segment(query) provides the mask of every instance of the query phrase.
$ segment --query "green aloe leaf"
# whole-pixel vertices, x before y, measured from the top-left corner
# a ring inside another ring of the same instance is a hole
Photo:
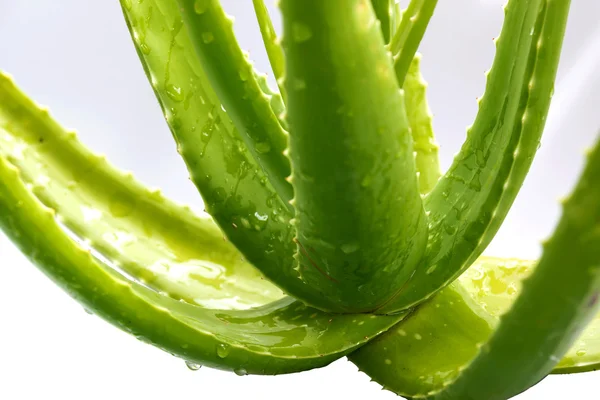
[[[25,97],[5,75],[0,75],[0,227],[31,261],[86,308],[127,332],[190,362],[231,370],[239,374],[274,374],[294,372],[326,365],[387,329],[402,317],[376,317],[365,315],[330,315],[311,308],[288,297],[267,303],[280,295],[243,261],[235,248],[222,240],[221,234],[212,223],[146,189],[130,177],[109,166],[103,159],[92,155],[43,111]],[[113,238],[128,233],[130,244],[122,243],[115,252]],[[160,257],[167,271],[149,266],[154,257]],[[230,298],[216,296],[210,287],[223,289]],[[225,309],[252,305],[260,306],[247,310]]]
[[[437,5],[437,0],[411,0],[409,5],[406,10],[402,13],[398,27],[390,44],[390,48],[395,57],[394,67],[400,87],[404,85],[404,81],[414,57],[416,53]]]
[[[272,183],[271,179],[251,152],[224,109],[196,53],[190,36],[184,26],[179,5],[176,0],[146,0],[142,2],[122,1],[124,15],[141,61],[165,114],[181,155],[186,163],[192,179],[202,195],[207,210],[234,246],[271,281],[288,293],[310,304],[323,304],[323,297],[318,289],[309,287],[293,268],[296,246],[293,242],[294,230],[290,223],[293,211],[287,201]],[[208,45],[224,46],[235,54],[239,49],[227,39],[232,35],[230,24],[216,3],[199,3],[198,10],[205,11],[197,17],[217,15],[219,20],[210,23],[218,24]],[[275,145],[266,144],[253,146],[255,151],[267,153],[280,151]],[[248,72],[248,83],[253,73],[246,62],[241,69]],[[267,82],[260,78],[257,83],[264,88]],[[188,4],[193,14],[197,11],[193,4]],[[335,308],[335,304],[325,304],[325,308]],[[243,75],[234,77],[241,84]]]
[[[286,0],[281,2],[284,25],[284,49],[286,53],[286,83],[288,98],[288,121],[291,127],[290,148],[293,170],[294,199],[298,270],[311,287],[318,287],[344,311],[367,311],[379,306],[410,277],[425,248],[427,234],[426,219],[418,190],[411,138],[402,96],[396,84],[391,60],[385,48],[372,8],[368,2],[359,0],[305,1]]]
[[[412,0],[404,14],[393,0],[282,0],[286,53],[279,43],[263,0],[252,1],[280,92],[270,89],[266,76],[257,73],[235,39],[231,21],[217,0],[120,0],[137,51],[180,151],[213,219],[172,202],[91,152],[16,87],[10,77],[0,72],[0,228],[34,264],[88,310],[138,338],[190,363],[232,371],[239,375],[291,373],[321,367],[345,355],[386,389],[410,398],[437,400],[503,400],[524,391],[550,374],[588,371],[600,367],[600,138],[589,153],[585,169],[572,195],[563,202],[563,215],[539,262],[479,257],[502,223],[524,180],[540,142],[553,91],[571,0],[511,0],[505,8],[506,18],[477,118],[448,173],[442,175],[417,50],[438,0]]]
[[[431,221],[428,253],[412,278],[390,303],[381,308],[378,312],[388,312],[409,307],[428,297],[460,275],[481,253],[494,235],[516,196],[538,146],[551,98],[569,6],[566,0],[550,1],[527,0],[529,1],[510,1],[505,10],[506,16],[503,32],[497,43],[497,54],[488,77],[486,92],[495,94],[483,97],[477,117],[462,148],[447,173],[443,176],[424,202]]]
[[[394,34],[399,27],[401,22],[402,15],[402,11],[400,1],[393,1],[391,6],[392,10],[392,30]]]
[[[393,327],[383,335],[349,355],[349,360],[356,364],[360,370],[387,389],[405,398],[422,398],[429,393],[438,390],[458,376],[460,372],[478,353],[478,344],[486,342],[493,330],[493,320],[469,295],[469,294],[457,281],[442,290],[432,299],[421,305],[402,322]]]
[[[385,44],[389,43],[394,27],[392,17],[392,6],[393,0],[371,0],[372,6],[376,16],[380,24],[380,27],[383,37]]]
[[[292,196],[292,188],[286,180],[290,173],[289,159],[282,154],[287,147],[287,135],[280,124],[270,105],[270,101],[256,80],[252,66],[238,45],[233,29],[233,21],[225,13],[218,0],[177,0],[181,8],[180,14],[183,18],[190,38],[198,59],[212,86],[251,154],[258,162],[281,197],[286,200],[290,200]]]
[[[522,120],[517,122],[514,129],[521,132],[520,140],[514,152],[513,166],[503,188],[502,194],[486,232],[472,259],[476,258],[491,241],[503,222],[515,199],[528,173],[536,153],[541,144],[541,140],[554,90],[554,84],[558,69],[564,34],[565,34],[570,5],[570,0],[545,0],[542,12],[543,17],[539,18],[535,32],[540,34],[535,36],[536,55],[535,60],[531,59],[527,68],[532,77],[527,87],[522,89],[520,109],[523,116]]]
[[[267,8],[263,0],[253,0],[253,5],[267,54],[275,77],[278,83],[279,89],[284,100],[286,99],[285,89],[282,83],[285,70],[285,58],[283,50],[279,44],[276,32],[273,25]]]
[[[163,197],[159,190],[149,190],[135,180],[131,174],[122,173],[107,163],[105,159],[92,153],[79,143],[74,132],[67,132],[51,118],[46,110],[40,109],[29,99],[4,75],[0,76],[0,155],[18,169],[20,178],[42,204],[54,210],[61,225],[80,238],[99,255],[124,272],[159,291],[179,300],[216,308],[246,308],[263,304],[283,297],[281,291],[263,279],[255,269],[242,259],[241,254],[228,242],[224,241],[218,228],[206,215],[200,218],[187,207],[179,206]]]
[[[573,195],[565,202],[563,216],[552,239],[545,246],[544,254],[534,270],[531,262],[514,260],[500,262],[484,258],[463,276],[389,332],[353,354],[351,358],[359,367],[390,390],[410,398],[471,399],[506,399],[526,389],[541,380],[556,364],[555,373],[589,371],[600,364],[600,319],[597,313],[597,300],[600,289],[600,239],[597,228],[600,218],[600,189],[596,184],[600,175],[600,141],[591,155],[587,166]]]
[[[405,103],[408,121],[411,129],[413,139],[417,172],[419,177],[419,189],[422,194],[427,194],[435,187],[441,175],[438,151],[439,147],[435,140],[433,128],[433,117],[428,104],[426,96],[427,83],[423,79],[420,70],[421,55],[417,54],[410,65],[404,81]]]
[[[496,321],[510,309],[521,290],[521,283],[533,272],[535,265],[534,261],[496,259],[492,258],[482,257],[459,278],[460,283],[469,293],[474,300]],[[554,369],[552,373],[568,373],[583,372],[597,369],[600,365],[600,313],[598,313]]]
[[[563,204],[563,215],[553,236],[544,246],[544,253],[532,275],[524,282],[522,292],[510,310],[504,315],[490,340],[482,347],[477,357],[456,381],[434,397],[441,399],[459,398],[470,399],[505,399],[524,391],[545,377],[566,353],[596,312],[600,291],[600,201],[600,140],[590,154],[587,165],[573,194]],[[515,336],[517,328],[523,334]]]
[[[475,358],[482,344],[488,340],[497,326],[501,315],[508,311],[521,291],[521,281],[533,272],[535,262],[523,260],[482,257],[459,279],[421,306],[407,318],[389,331],[350,355],[350,359],[364,372],[387,389],[407,398],[419,398],[428,393],[437,391],[455,379]],[[572,373],[596,370],[600,365],[600,312],[594,318],[554,369],[552,373]]]
[[[407,115],[413,138],[417,170],[419,178],[419,186],[421,194],[427,194],[434,188],[441,175],[438,151],[439,147],[435,140],[432,123],[432,115],[427,102],[426,94],[427,84],[421,75],[420,66],[422,56],[416,52],[437,4],[437,0],[432,1],[413,0],[410,4],[403,18],[399,3],[394,3],[391,11],[395,34],[394,41],[390,46],[396,55],[395,66],[398,80],[403,85]],[[408,60],[408,68],[404,65]]]
[[[600,370],[600,314],[597,314],[595,318],[588,325],[572,346],[567,353],[555,367],[552,372],[554,374],[568,374],[595,371]]]

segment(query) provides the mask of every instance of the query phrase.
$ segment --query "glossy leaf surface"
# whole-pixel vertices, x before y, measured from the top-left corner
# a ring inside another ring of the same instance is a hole
[[[285,71],[285,55],[279,43],[276,32],[268,12],[268,10],[263,0],[252,0],[255,12],[267,54],[276,80],[277,80],[282,97],[285,99],[285,91],[281,82]]]
[[[318,287],[339,306],[340,311],[370,311],[386,301],[411,275],[426,246],[427,225],[416,178],[412,142],[402,96],[396,84],[390,56],[386,50],[370,3],[362,0],[302,1],[286,0],[281,2],[284,25],[284,50],[287,58],[286,85],[288,97],[288,121],[290,125],[290,153],[293,169],[296,239],[298,243],[297,266],[299,272],[311,287]]]
[[[421,55],[417,54],[410,65],[404,81],[405,103],[407,112],[407,116],[413,139],[415,155],[416,167],[419,178],[419,189],[422,194],[427,194],[435,187],[441,175],[438,151],[439,147],[435,139],[433,128],[433,117],[428,105],[426,95],[427,84],[424,80],[420,71]]]
[[[177,0],[180,6],[179,10],[198,60],[210,83],[245,144],[249,152],[262,168],[279,195],[286,201],[292,198],[292,188],[286,180],[290,173],[289,161],[283,153],[287,146],[287,136],[280,124],[270,105],[270,99],[264,92],[257,81],[247,55],[243,53],[238,44],[233,29],[233,21],[225,13],[218,0]]]
[[[535,261],[482,257],[464,274],[456,281],[420,307],[406,319],[372,342],[353,353],[349,357],[360,369],[385,388],[408,398],[421,398],[430,393],[438,391],[458,377],[478,354],[482,345],[488,341],[499,322],[499,318],[509,310],[522,289],[522,281],[534,271]],[[570,373],[594,370],[600,365],[600,313],[594,318],[554,369],[552,373]]]
[[[395,29],[393,24],[392,11],[392,4],[395,2],[392,0],[371,0],[372,6],[375,14],[379,22],[382,35],[385,43],[389,43],[392,34]]]
[[[564,31],[560,29],[544,29],[547,23],[549,28],[556,21],[548,16],[545,1],[529,0],[519,2],[511,1],[506,8],[506,17],[502,34],[498,40],[496,57],[488,78],[486,93],[494,93],[483,97],[474,125],[470,128],[466,141],[449,169],[423,203],[430,214],[430,228],[427,254],[411,279],[390,302],[377,312],[389,312],[413,306],[454,280],[480,255],[495,233],[522,184],[525,175],[517,171],[528,168],[538,146],[550,99]],[[566,9],[561,4],[562,13],[556,13],[562,22],[567,19],[568,3]],[[520,152],[527,153],[528,157],[519,157]],[[505,184],[513,189],[505,191]],[[545,39],[539,40],[543,33]],[[528,101],[530,93],[532,101]]]
[[[211,215],[227,237],[249,262],[261,270],[266,277],[288,293],[309,303],[335,308],[336,304],[325,304],[319,288],[310,288],[293,268],[296,246],[293,241],[294,231],[289,221],[293,216],[292,210],[255,157],[225,111],[193,46],[193,39],[184,27],[181,12],[176,0],[147,0],[143,2],[123,2],[123,11],[139,56],[166,116],[180,153],[186,163],[192,180],[202,195],[207,211]],[[217,3],[210,1],[198,8],[209,15],[218,14],[219,21],[208,21],[216,24],[213,39],[203,45],[224,46],[223,54],[239,57],[237,45],[231,42],[231,22],[224,15]],[[256,146],[254,151],[278,152],[274,145]],[[182,88],[184,96],[173,96],[171,86]],[[252,74],[249,63],[240,66],[250,79]],[[196,14],[195,5],[191,1],[188,11],[201,18],[205,13]],[[236,75],[238,85],[243,83],[242,76]],[[196,39],[202,41],[201,31]],[[217,47],[205,51],[218,51]],[[215,37],[218,27],[220,34]]]
[[[544,246],[544,252],[534,272],[524,283],[522,292],[508,312],[501,317],[499,326],[475,359],[456,381],[435,395],[435,399],[504,399],[509,398],[533,386],[546,376],[567,352],[588,323],[596,315],[600,290],[600,200],[600,140],[590,154],[586,167],[572,195],[564,203],[562,217],[552,237]],[[515,336],[517,330],[522,333]],[[557,5],[563,0],[556,0]]]
[[[390,44],[391,51],[394,55],[394,66],[399,85],[404,87],[404,82],[409,69],[437,5],[437,0],[411,0],[408,7],[401,15],[399,25]]]
[[[37,109],[33,103],[23,96],[6,76],[0,74],[0,150],[0,227],[31,261],[87,309],[137,337],[190,362],[234,371],[239,374],[276,374],[294,372],[326,365],[387,329],[403,317],[378,317],[367,315],[332,315],[318,311],[290,298],[285,298],[266,304],[279,294],[269,292],[269,286],[240,257],[235,248],[223,240],[218,230],[207,219],[201,219],[160,197],[147,196],[148,190],[89,153],[51,119],[46,111]],[[147,264],[148,255],[123,245],[121,255],[111,249],[109,239],[122,233],[126,228],[132,243],[145,243],[156,247],[155,252],[172,250],[174,257],[184,257],[195,251],[197,268],[187,275],[186,263],[176,264],[175,258],[166,273]],[[205,303],[212,299],[220,306],[265,305],[246,310],[210,309],[180,299]],[[125,207],[114,207],[114,200],[138,198],[137,210],[124,213]],[[172,213],[188,216],[190,221],[173,219],[169,226],[161,225],[160,217]],[[229,288],[231,298],[213,298],[210,286]],[[91,203],[86,195],[111,188],[120,190],[118,195],[97,196]],[[186,239],[177,244],[178,235],[189,235],[191,243],[206,246],[186,251]],[[94,221],[85,218],[111,208],[114,214]],[[102,235],[108,243],[97,237],[86,245],[78,234]],[[67,191],[69,199],[68,208],[53,208]],[[97,212],[70,213],[69,208],[85,210],[92,205]],[[59,146],[64,153],[54,154],[52,146]],[[232,272],[240,273],[237,281],[228,277]],[[79,232],[69,232],[66,225],[73,227]],[[184,278],[178,282],[175,273]],[[65,183],[69,177],[75,184]]]

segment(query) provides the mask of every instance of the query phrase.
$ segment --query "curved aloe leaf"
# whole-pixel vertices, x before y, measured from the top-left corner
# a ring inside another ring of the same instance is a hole
[[[521,289],[521,282],[531,274],[535,263],[531,261],[494,259],[483,257],[464,273],[459,279],[460,283],[469,293],[477,303],[481,305],[486,312],[496,320],[502,315],[509,310]],[[590,371],[600,367],[600,314],[599,312],[578,338],[571,348],[554,369],[552,373],[572,373]]]
[[[78,142],[74,133],[66,131],[51,118],[46,110],[40,109],[18,89],[10,79],[0,73],[0,155],[18,169],[21,180],[44,205],[54,210],[61,225],[78,237],[97,254],[128,275],[137,277],[143,283],[178,300],[216,308],[246,308],[263,304],[282,297],[281,291],[263,279],[257,271],[242,259],[238,251],[229,243],[223,240],[221,232],[210,219],[197,217],[189,208],[179,206],[164,198],[158,190],[150,191],[135,180],[131,174],[124,174],[108,164],[104,158],[93,154]]]
[[[396,56],[395,65],[397,77],[404,90],[407,115],[413,138],[420,192],[425,195],[434,188],[441,175],[438,151],[439,147],[435,141],[432,123],[432,115],[427,102],[426,95],[427,84],[422,77],[420,69],[421,55],[416,52],[437,4],[437,0],[412,0],[406,11],[404,20],[399,3],[394,3],[391,11],[395,34],[394,42],[389,45]],[[404,65],[408,60],[408,68]]]
[[[275,77],[278,83],[279,89],[284,100],[286,99],[285,89],[282,83],[285,70],[285,58],[283,50],[278,42],[278,38],[269,15],[268,10],[263,0],[252,0],[255,12],[267,54]]]
[[[469,295],[459,283],[455,282],[442,290],[431,300],[421,305],[402,322],[396,325],[383,335],[349,355],[349,360],[356,364],[361,371],[367,374],[386,389],[407,398],[420,398],[454,380],[465,366],[477,355],[479,343],[484,343],[493,331],[493,320]]]
[[[384,43],[389,43],[391,36],[392,32],[394,28],[392,17],[392,4],[393,0],[371,0],[372,6],[375,14],[380,24],[380,28],[384,39]]]
[[[484,258],[457,281],[421,307],[404,322],[352,355],[351,359],[374,379],[395,392],[411,398],[422,398],[434,395],[443,399],[505,399],[535,384],[558,363],[554,372],[561,373],[585,371],[597,367],[600,362],[600,321],[596,306],[600,285],[600,237],[596,229],[600,220],[600,189],[596,184],[600,175],[600,141],[573,195],[566,203],[563,217],[552,240],[545,245],[544,255],[532,273],[531,262],[513,260],[500,262]],[[595,314],[596,318],[581,335],[582,328]],[[512,302],[518,292],[522,292],[513,306]],[[518,282],[526,277],[522,290]],[[515,335],[515,326],[519,327],[520,335]]]
[[[191,178],[201,193],[208,211],[235,247],[270,280],[288,293],[310,304],[323,304],[323,298],[318,290],[307,285],[293,268],[296,247],[293,241],[294,231],[289,222],[294,213],[286,200],[282,198],[261,166],[247,148],[212,87],[208,77],[195,53],[191,38],[183,25],[180,9],[175,0],[146,0],[142,2],[122,1],[124,14],[139,56],[166,116],[179,150],[190,172]],[[218,12],[223,35],[230,35],[229,20],[223,20],[222,11],[212,1],[206,3],[209,14]],[[276,152],[275,146],[255,146],[255,151]],[[211,42],[214,46],[217,38],[215,31]],[[334,309],[336,304],[326,304],[328,308]],[[267,83],[259,78],[258,84]],[[248,80],[253,72],[248,71]],[[233,43],[229,49],[234,52]]]
[[[285,118],[285,110],[286,110],[284,101],[281,95],[270,87],[266,74],[261,74],[255,73],[256,79],[261,89],[270,100],[270,105],[273,111],[276,115],[281,125],[284,129],[288,129],[287,122]]]
[[[595,318],[588,325],[572,346],[567,353],[555,367],[552,372],[554,374],[566,374],[596,371],[600,369],[600,314],[597,314]]]
[[[573,194],[564,204],[563,215],[553,236],[544,246],[544,253],[532,275],[524,282],[522,292],[510,310],[503,316],[491,339],[482,347],[478,356],[457,380],[434,397],[444,399],[458,398],[465,399],[507,399],[534,385],[546,376],[565,354],[597,311],[600,289],[600,200],[600,139],[590,154],[587,165]],[[515,330],[520,329],[521,335],[514,335]]]
[[[486,92],[495,94],[483,98],[480,103],[480,110],[464,144],[449,170],[425,199],[425,207],[430,213],[430,235],[427,254],[412,278],[380,312],[387,312],[407,308],[427,298],[461,274],[481,253],[497,230],[524,179],[523,169],[527,170],[536,151],[549,105],[564,32],[560,23],[557,29],[551,28],[555,22],[566,20],[569,3],[564,0],[550,2],[547,9],[546,0],[509,1],[502,35],[498,40],[498,51],[488,78]],[[504,193],[505,185],[514,188]],[[521,151],[529,156],[520,158]]]
[[[521,290],[521,281],[531,274],[535,263],[531,261],[482,257],[464,274],[432,299],[421,306],[406,319],[372,342],[348,356],[360,369],[385,388],[407,398],[419,398],[428,393],[440,390],[444,385],[453,381],[475,358],[482,344],[489,339],[502,314],[508,311]],[[600,314],[599,312],[554,369],[552,373],[573,373],[593,370],[600,366]]]
[[[324,294],[348,311],[367,311],[380,305],[409,278],[426,245],[427,227],[417,183],[411,138],[401,94],[397,87],[390,58],[386,50],[370,4],[361,0],[303,1],[286,0],[281,2],[284,24],[284,49],[286,53],[286,83],[288,98],[288,120],[291,128],[290,151],[293,168],[294,204],[298,247],[297,260],[299,272],[312,287],[321,287]]]
[[[560,56],[569,13],[570,0],[545,0],[545,7],[542,11],[543,18],[539,18],[536,29],[539,34],[535,36],[536,54],[535,60],[530,60],[528,67],[532,77],[527,87],[521,91],[521,108],[523,117],[521,121],[517,120],[514,131],[521,131],[521,136],[514,154],[513,165],[507,180],[504,185],[501,197],[484,236],[471,260],[477,257],[491,241],[500,227],[512,205],[528,173],[540,143],[547,117],[554,88],[554,83],[558,69]]]
[[[273,297],[267,292],[270,285],[260,282],[260,277],[241,261],[235,248],[222,240],[221,234],[209,220],[196,218],[189,210],[182,209],[149,191],[128,177],[92,156],[49,117],[47,111],[40,110],[20,92],[5,75],[0,77],[0,227],[39,268],[88,309],[129,333],[188,361],[235,371],[239,374],[273,374],[293,372],[322,366],[340,357],[388,328],[403,317],[374,317],[366,315],[330,315],[308,307],[288,297],[250,310],[211,309],[180,301],[183,295],[209,300],[211,292],[203,293],[209,285],[229,287],[230,303],[223,299],[214,305],[226,306],[265,303]],[[126,230],[150,255],[124,245],[121,254],[111,250],[111,240],[100,237]],[[172,273],[163,273],[143,264],[161,251],[173,253]],[[195,278],[193,273],[182,282],[178,282],[175,275],[186,276],[185,263],[175,264],[193,255],[200,266],[204,259],[205,271]],[[92,207],[99,212],[111,209],[113,214],[91,221],[85,217],[98,214],[71,212],[70,208],[84,209]],[[176,298],[157,292],[168,284]],[[79,244],[88,235],[94,235],[88,249]],[[240,271],[239,282],[233,282],[227,274]],[[137,198],[134,207],[125,207],[126,199]],[[262,296],[247,287],[252,285],[263,288]],[[77,184],[64,186],[69,178]],[[128,274],[124,276],[116,266],[122,267]],[[154,272],[156,280],[147,279]],[[68,204],[58,204],[68,198]],[[74,233],[66,231],[71,226]]]
[[[257,160],[277,191],[284,200],[289,201],[293,195],[291,185],[285,180],[290,174],[289,160],[282,154],[287,147],[287,136],[272,109],[269,101],[254,76],[253,69],[246,56],[239,47],[232,27],[233,21],[227,17],[218,0],[177,0],[181,8],[181,13],[198,59],[211,84],[253,157]]]
[[[399,0],[397,1],[393,1],[391,6],[392,10],[392,30],[394,34],[401,24],[402,12],[400,1]]]
[[[391,51],[394,55],[394,66],[399,85],[402,87],[408,71],[424,35],[427,27],[437,5],[437,0],[411,0],[409,5],[406,10],[402,13],[399,25],[390,44]]]
[[[434,188],[441,175],[438,151],[439,147],[435,140],[432,123],[432,115],[427,102],[426,93],[427,85],[422,76],[420,70],[421,55],[417,54],[410,65],[404,83],[405,101],[407,116],[413,139],[417,172],[419,177],[419,189],[422,194],[427,194]]]

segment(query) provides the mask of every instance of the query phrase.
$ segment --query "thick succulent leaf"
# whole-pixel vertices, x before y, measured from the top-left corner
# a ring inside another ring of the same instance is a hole
[[[520,140],[514,152],[513,166],[503,188],[502,194],[495,211],[492,216],[488,227],[478,246],[476,251],[471,260],[475,259],[491,241],[500,227],[512,205],[527,175],[540,144],[554,88],[554,82],[556,77],[569,11],[570,1],[560,0],[545,0],[545,7],[542,11],[544,18],[539,20],[535,31],[540,33],[536,37],[536,60],[531,60],[527,68],[532,77],[527,88],[522,89],[521,96],[520,112],[523,116],[514,127],[515,131],[521,131]]]
[[[459,278],[460,283],[469,293],[474,300],[496,321],[503,314],[508,311],[521,291],[521,282],[531,274],[535,265],[534,261],[496,259],[486,257],[482,257]],[[570,373],[590,371],[600,367],[600,313],[598,313],[585,329],[567,353],[553,370],[553,373]]]
[[[390,57],[385,47],[370,2],[363,0],[286,0],[281,2],[284,25],[284,50],[286,54],[286,83],[288,98],[288,120],[291,129],[290,152],[293,168],[292,182],[295,192],[293,203],[296,209],[295,223],[298,247],[297,260],[299,272],[311,287],[318,287],[344,311],[366,311],[378,307],[409,278],[424,251],[427,235],[426,220],[417,183],[412,143],[402,96],[397,87]]]
[[[399,27],[401,23],[402,13],[401,5],[399,0],[394,0],[391,5],[392,9],[392,30],[394,34]]]
[[[281,197],[288,202],[292,197],[292,187],[285,179],[290,175],[289,159],[282,154],[287,147],[287,135],[280,124],[270,105],[270,101],[256,80],[248,56],[243,53],[238,44],[233,29],[233,21],[225,13],[218,0],[177,0],[180,6],[180,12],[198,59],[212,86],[251,154],[258,162]]]
[[[392,6],[393,0],[371,0],[372,6],[376,16],[380,24],[380,27],[383,37],[385,44],[389,43],[392,33],[394,29],[392,17]]]
[[[422,76],[420,70],[421,55],[417,54],[410,65],[404,82],[405,102],[407,116],[413,139],[416,164],[416,168],[419,176],[419,189],[422,194],[427,194],[434,188],[441,175],[438,151],[439,147],[435,140],[432,122],[433,117],[428,104],[426,96],[427,85]]]
[[[567,353],[555,367],[552,372],[554,374],[566,374],[596,371],[600,369],[600,314],[596,314],[595,318],[588,325],[572,346]]]
[[[496,260],[483,259],[458,281],[447,288],[387,334],[352,355],[352,360],[376,380],[398,393],[412,398],[469,399],[506,399],[537,383],[558,363],[555,372],[560,373],[593,370],[600,362],[599,336],[600,322],[596,311],[600,289],[600,188],[597,184],[600,174],[600,145],[599,141],[572,196],[565,202],[563,216],[552,239],[544,245],[544,254],[533,272],[530,262],[511,260],[500,263]],[[591,319],[588,329],[581,332]],[[522,288],[519,281],[525,278]]]
[[[299,371],[325,365],[384,331],[403,317],[377,317],[366,315],[330,315],[308,307],[288,297],[250,310],[212,309],[188,303],[159,292],[165,285],[180,298],[185,294],[208,301],[211,296],[210,286],[222,287],[233,296],[230,303],[217,297],[216,306],[249,305],[268,301],[272,297],[266,284],[240,258],[234,247],[223,241],[220,233],[209,220],[196,217],[190,212],[154,195],[131,179],[90,154],[51,119],[46,111],[38,109],[17,90],[9,79],[2,75],[0,81],[0,227],[31,261],[86,308],[131,334],[188,361],[218,368],[233,370],[239,374],[275,374]],[[173,252],[171,271],[166,273],[144,265],[152,256],[161,257],[160,251]],[[122,244],[123,255],[111,250],[112,236],[128,233],[133,241],[148,247],[132,247]],[[188,277],[186,263],[190,256],[198,268]],[[88,235],[96,235],[86,246],[81,243]],[[239,272],[238,283],[229,274]],[[101,219],[88,220],[102,212]],[[261,287],[266,292],[262,294],[255,292]]]
[[[417,398],[439,390],[452,381],[471,363],[478,353],[480,346],[489,339],[501,316],[508,311],[521,291],[521,282],[533,272],[535,262],[523,260],[482,257],[456,281],[420,307],[407,318],[389,331],[350,355],[350,359],[364,372],[387,389],[408,398]],[[552,373],[569,373],[593,370],[600,366],[600,312],[583,332],[555,368]]]
[[[285,70],[285,58],[283,50],[279,44],[276,32],[273,25],[267,8],[263,0],[252,0],[257,20],[259,24],[260,30],[269,60],[275,77],[277,81],[283,98],[285,99],[285,91],[282,83]]]
[[[600,294],[600,195],[600,140],[589,156],[588,163],[573,194],[564,202],[563,215],[553,236],[544,246],[544,252],[533,274],[524,281],[522,292],[510,310],[502,316],[498,327],[491,338],[481,349],[477,357],[456,381],[436,395],[435,399],[506,399],[527,389],[543,379],[560,360],[596,313]]]
[[[393,4],[392,13],[395,35],[395,42],[390,45],[395,53],[395,64],[397,77],[402,84],[404,90],[406,111],[413,138],[417,172],[419,177],[419,186],[421,194],[427,194],[434,188],[441,175],[438,151],[439,147],[435,140],[432,122],[432,115],[427,102],[426,94],[427,84],[423,78],[420,69],[421,55],[416,52],[437,4],[437,0],[432,1],[413,0],[406,11],[404,19],[398,2]],[[409,60],[408,68],[404,65]]]
[[[457,377],[461,369],[477,355],[479,343],[483,343],[491,334],[493,327],[493,321],[478,304],[474,302],[457,281],[442,290],[431,300],[421,305],[403,321],[378,338],[349,355],[349,360],[356,364],[361,371],[367,374],[386,389],[407,398],[417,398],[440,388]]]
[[[437,5],[437,0],[411,0],[409,5],[406,10],[402,13],[400,23],[390,44],[391,51],[394,55],[394,66],[399,85],[403,86],[408,71],[424,35],[427,27]]]
[[[281,94],[270,87],[267,76],[266,74],[259,74],[255,72],[255,76],[258,83],[261,89],[270,100],[270,105],[277,117],[281,125],[285,128],[286,130],[288,126],[285,117],[285,104]],[[283,88],[283,85],[280,87]]]
[[[564,32],[560,23],[554,29],[554,24],[567,18],[568,5],[565,0],[551,1],[546,5],[547,0],[510,1],[505,9],[506,15],[502,36],[498,40],[497,53],[487,81],[486,95],[481,101],[477,117],[462,148],[450,168],[423,202],[430,215],[430,234],[427,254],[411,279],[380,312],[389,312],[410,307],[427,298],[456,278],[479,256],[495,233],[522,184],[526,171],[537,148],[551,96]],[[506,183],[514,189],[504,192]],[[520,152],[526,153],[528,157],[519,157]]]
[[[196,54],[189,34],[183,25],[180,9],[175,0],[146,0],[142,2],[122,1],[124,14],[140,58],[166,116],[179,150],[190,172],[191,178],[201,193],[208,211],[228,238],[247,260],[262,271],[266,277],[288,293],[311,304],[322,303],[322,297],[318,290],[310,288],[293,268],[296,246],[293,242],[294,231],[290,223],[293,211],[287,201],[282,198],[261,166],[250,152],[222,106]],[[226,37],[231,28],[220,11],[220,23]],[[278,152],[276,146],[255,146],[255,151]],[[214,2],[208,2],[205,13],[217,13]],[[215,31],[209,44],[216,45],[218,38]],[[266,81],[259,78],[258,83],[264,86]],[[248,80],[253,72],[248,71]]]
[[[83,240],[83,244],[126,274],[137,277],[143,283],[178,300],[215,308],[246,308],[264,304],[282,297],[281,291],[260,276],[256,269],[243,260],[240,253],[229,243],[224,241],[218,227],[206,216],[199,218],[187,207],[178,206],[162,196],[159,190],[148,190],[129,174],[122,173],[107,163],[104,158],[93,154],[78,142],[74,132],[67,132],[51,118],[46,110],[40,109],[17,88],[11,80],[4,75],[0,75],[0,155],[18,169],[20,178],[42,204],[54,210],[61,225]]]

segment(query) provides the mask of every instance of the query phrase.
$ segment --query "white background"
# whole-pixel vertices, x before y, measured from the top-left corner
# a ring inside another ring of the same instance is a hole
[[[241,377],[204,368],[197,372],[188,371],[182,361],[142,343],[88,314],[24,259],[0,233],[0,270],[3,277],[0,290],[0,399],[58,398],[63,399],[159,399],[174,398],[197,399],[319,399],[338,396],[355,399],[395,399],[393,394],[382,391],[345,359],[323,369],[281,377]],[[199,206],[199,197],[189,181],[128,35],[117,0],[0,0],[0,68],[13,74],[18,84],[40,103],[51,106],[54,115],[68,128],[77,128],[83,141],[94,149],[106,153],[117,166],[134,171],[146,184],[162,187],[169,196]],[[550,234],[558,216],[557,199],[569,191],[580,169],[583,149],[591,144],[600,126],[600,72],[600,27],[598,23],[600,4],[594,0],[574,0],[556,94],[544,141],[523,191],[488,253],[510,256],[535,257],[539,254],[539,241]],[[491,39],[498,35],[503,14],[499,0],[441,0],[423,45],[423,71],[430,84],[430,102],[435,114],[435,127],[442,150],[442,165],[447,166],[464,138],[465,128],[474,118],[477,97],[483,92],[484,72],[489,68],[495,50]],[[518,398],[522,400],[547,399],[598,398],[600,372],[580,375],[551,377]],[[236,25],[243,47],[249,50],[259,70],[268,71],[268,65],[251,11],[251,0],[223,0],[226,9],[236,17]]]

